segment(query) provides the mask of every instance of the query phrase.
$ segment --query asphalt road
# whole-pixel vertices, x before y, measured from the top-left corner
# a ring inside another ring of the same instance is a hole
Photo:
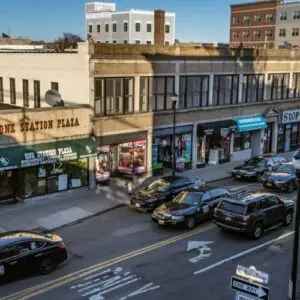
[[[291,235],[292,227],[284,228],[268,233],[260,241],[252,241],[245,237],[235,234],[224,234],[209,221],[199,225],[195,230],[191,231],[180,229],[175,230],[159,227],[151,221],[149,214],[139,213],[128,207],[123,207],[73,226],[67,227],[56,232],[64,238],[70,254],[69,261],[51,274],[46,276],[38,276],[21,280],[2,286],[0,290],[0,297],[7,299],[80,299],[99,300],[110,299],[114,300],[137,299],[204,299],[221,300],[234,299],[234,292],[229,288],[230,278],[234,274],[236,265],[240,263],[246,265],[255,264],[257,268],[276,274],[277,279],[269,282],[274,285],[274,290],[279,289],[278,279],[284,272],[286,281],[281,280],[282,285],[287,286],[289,270],[289,246],[276,252],[272,250],[274,239],[284,234],[286,238],[279,241],[288,245]],[[235,181],[228,179],[212,183],[213,186],[220,186],[238,191],[246,189],[253,191],[263,190],[260,184]],[[201,254],[198,249],[187,251],[188,245],[193,246],[193,242],[202,243]],[[281,293],[277,292],[271,294],[274,300],[283,300]],[[294,194],[281,194],[287,198],[296,198]],[[281,258],[280,263],[276,254]]]

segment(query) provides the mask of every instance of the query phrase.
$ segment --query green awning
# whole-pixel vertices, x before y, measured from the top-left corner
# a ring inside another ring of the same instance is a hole
[[[0,148],[0,171],[42,165],[53,163],[57,161],[70,161],[88,157],[95,156],[97,147],[95,141],[91,138],[68,140],[46,143],[29,145],[7,148]]]

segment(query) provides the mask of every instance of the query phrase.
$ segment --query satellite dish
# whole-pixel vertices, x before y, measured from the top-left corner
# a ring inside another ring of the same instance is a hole
[[[48,90],[45,94],[45,99],[46,103],[53,107],[58,106],[64,106],[64,101],[63,101],[59,92],[55,90]]]

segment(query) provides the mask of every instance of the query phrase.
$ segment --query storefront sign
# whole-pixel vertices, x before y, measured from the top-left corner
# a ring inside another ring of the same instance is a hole
[[[80,124],[78,118],[64,118],[66,119],[48,120],[40,121],[36,121],[22,122],[18,124],[12,123],[0,124],[0,135],[13,133],[20,132],[45,131],[44,130],[60,129],[63,128],[76,127],[80,126]]]
[[[293,110],[289,110],[283,111],[282,116],[282,124],[286,124],[291,123],[300,122],[300,109],[295,109]]]
[[[263,116],[253,116],[255,117],[251,117],[239,118],[235,119],[238,128],[238,132],[243,132],[250,131],[267,128],[267,125],[265,120]]]

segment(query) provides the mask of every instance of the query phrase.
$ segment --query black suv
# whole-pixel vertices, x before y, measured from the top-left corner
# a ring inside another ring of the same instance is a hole
[[[157,207],[162,204],[170,200],[178,194],[183,191],[191,189],[198,190],[202,187],[205,186],[205,182],[198,179],[193,178],[189,178],[177,176],[173,177],[169,176],[158,178],[152,178],[148,179],[138,187],[132,191],[130,205],[136,210],[148,212],[153,211]]]
[[[293,165],[292,162],[287,162],[289,163],[284,163],[277,165],[271,169],[273,170],[265,173],[262,177],[263,186],[266,188],[278,189],[282,191],[285,191],[289,193],[293,192],[296,188],[297,187],[296,170]]]
[[[254,239],[260,238],[264,232],[283,225],[290,225],[293,219],[294,207],[294,201],[290,200],[283,201],[280,197],[274,194],[264,193],[254,193],[242,198],[241,200],[229,198],[222,200],[214,211],[214,223],[223,229],[246,233]]]
[[[184,226],[189,229],[193,229],[197,223],[203,221],[208,218],[212,217],[214,209],[222,198],[231,195],[227,190],[220,188],[209,190],[204,188],[199,191],[188,191],[182,192],[170,201],[162,205],[155,209],[152,215],[152,220],[160,225],[179,226]]]
[[[261,182],[261,178],[263,174],[267,171],[268,171],[275,165],[281,163],[286,162],[286,159],[282,157],[278,156],[270,155],[264,155],[260,156],[257,156],[252,158],[248,160],[242,165],[233,168],[232,173],[232,177],[236,179],[245,179],[256,180],[260,182]]]

